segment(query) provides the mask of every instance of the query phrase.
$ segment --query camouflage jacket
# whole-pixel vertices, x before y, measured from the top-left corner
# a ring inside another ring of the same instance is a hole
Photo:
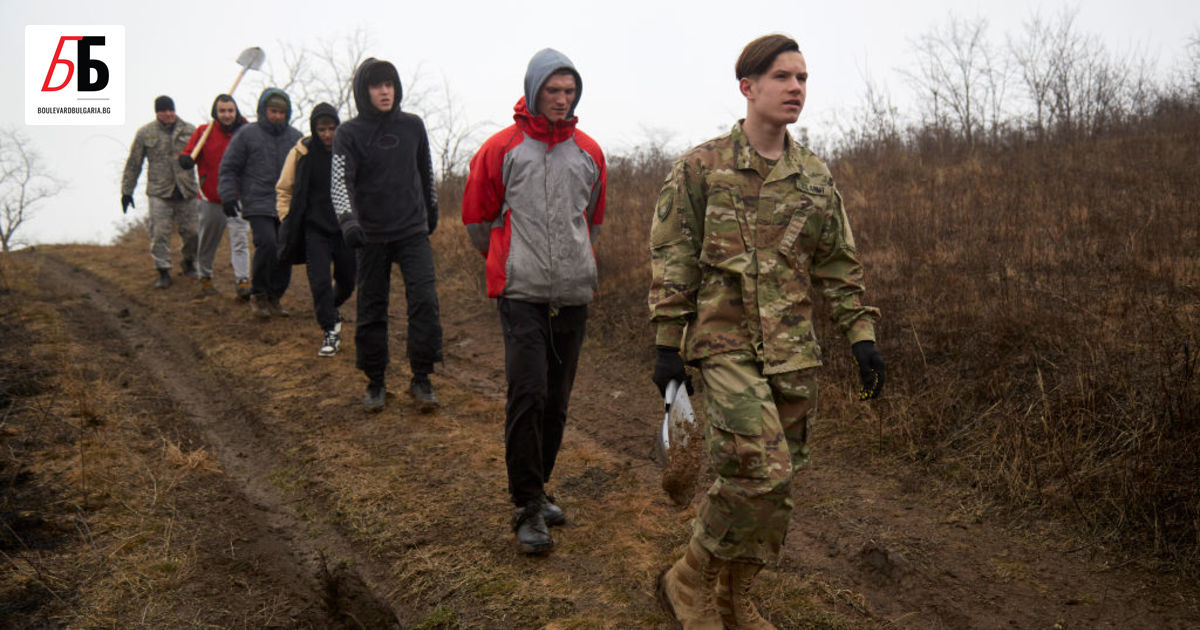
[[[177,187],[184,199],[196,198],[198,187],[194,171],[182,169],[177,159],[187,145],[194,130],[194,125],[178,119],[170,131],[156,120],[139,128],[131,145],[124,170],[121,195],[132,195],[142,168],[143,158],[148,162],[146,188],[147,195],[152,197],[169,198]]]
[[[874,323],[880,312],[860,302],[864,289],[863,270],[856,256],[852,231],[829,170],[812,152],[788,138],[784,155],[772,166],[750,146],[739,122],[730,132],[690,150],[674,166],[659,195],[650,235],[653,280],[649,295],[651,319],[657,328],[656,344],[682,348],[684,357],[689,363],[716,354],[738,350],[752,350],[768,375],[821,365],[821,357],[811,320],[810,284],[819,289],[829,303],[833,321],[851,343],[874,339]]]

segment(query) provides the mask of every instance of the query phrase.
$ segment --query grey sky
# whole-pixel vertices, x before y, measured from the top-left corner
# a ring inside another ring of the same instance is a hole
[[[445,80],[468,119],[490,130],[509,123],[529,56],[545,46],[557,48],[573,59],[586,86],[578,111],[581,126],[612,154],[642,143],[649,133],[663,134],[679,148],[720,133],[745,112],[731,68],[743,44],[768,31],[795,36],[806,56],[810,73],[808,100],[800,122],[819,138],[835,132],[835,122],[861,101],[864,74],[888,90],[901,108],[911,110],[909,88],[900,71],[913,62],[909,42],[955,13],[962,18],[986,17],[993,42],[1018,33],[1022,22],[1038,10],[1044,18],[1057,17],[1065,7],[1078,7],[1078,31],[1099,37],[1113,54],[1141,53],[1154,61],[1162,78],[1181,62],[1185,43],[1200,27],[1200,3],[1164,0],[1076,2],[1017,0],[870,2],[852,0],[664,3],[626,0],[517,5],[498,2],[370,2],[202,3],[61,1],[38,3],[0,1],[1,49],[9,63],[0,64],[0,84],[9,88],[0,105],[0,124],[22,128],[69,189],[45,203],[20,235],[27,242],[108,242],[121,224],[119,176],[135,129],[153,118],[153,98],[164,93],[174,97],[179,115],[195,125],[205,121],[213,95],[228,89],[238,69],[232,59],[246,46],[264,47],[269,61],[278,59],[279,41],[301,44],[365,29],[374,44],[369,54],[393,61],[406,79],[417,69],[430,83]],[[126,124],[122,127],[26,127],[22,116],[24,27],[29,24],[120,24],[126,27],[128,87]],[[256,98],[250,82],[237,90],[243,109]],[[135,195],[138,213],[145,213],[144,172]],[[217,16],[219,7],[236,8],[236,17]]]

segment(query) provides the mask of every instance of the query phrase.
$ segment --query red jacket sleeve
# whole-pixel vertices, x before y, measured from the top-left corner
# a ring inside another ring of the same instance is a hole
[[[203,134],[208,125],[207,122],[196,127],[185,148],[179,155],[190,155],[196,145],[199,141],[199,139]]]
[[[599,170],[599,177],[593,187],[592,194],[588,207],[589,223],[594,226],[600,226],[603,222],[606,204],[607,168],[604,155],[599,145],[592,138],[581,131],[575,130],[575,141],[595,162]]]
[[[485,255],[488,250],[492,225],[500,215],[505,195],[505,184],[503,180],[503,163],[505,154],[515,144],[514,135],[519,143],[520,132],[513,125],[488,139],[471,160],[462,203],[462,218],[474,247]]]

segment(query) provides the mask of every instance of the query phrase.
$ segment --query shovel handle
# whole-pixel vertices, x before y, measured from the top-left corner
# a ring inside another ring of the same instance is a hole
[[[190,155],[193,161],[197,158],[208,138],[213,128],[218,123],[214,119],[206,128]],[[244,66],[237,76],[232,86],[227,94],[231,96],[236,89],[246,72],[248,68]]]

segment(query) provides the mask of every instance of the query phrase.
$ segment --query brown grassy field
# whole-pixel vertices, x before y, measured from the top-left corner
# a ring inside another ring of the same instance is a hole
[[[666,628],[649,588],[654,575],[681,551],[690,512],[665,499],[651,454],[659,403],[648,378],[652,356],[645,304],[648,217],[669,160],[649,152],[611,162],[609,216],[597,247],[601,276],[561,463],[552,487],[571,516],[549,558],[525,558],[511,545],[502,461],[503,355],[492,307],[482,296],[482,262],[456,223],[461,182],[447,182],[435,245],[447,358],[433,380],[445,405],[437,414],[418,415],[404,396],[402,287],[393,284],[391,394],[385,414],[368,417],[358,407],[364,380],[354,367],[352,305],[342,352],[332,359],[315,358],[319,336],[300,267],[284,302],[293,318],[258,323],[230,293],[226,250],[216,259],[219,296],[197,301],[190,281],[154,292],[144,233],[133,231],[113,247],[52,247],[0,257],[0,477],[5,491],[0,501],[0,627]],[[890,370],[884,399],[866,406],[853,400],[849,348],[819,321],[827,357],[812,469],[802,474],[785,558],[756,587],[765,613],[782,628],[1194,627],[1200,615],[1196,586],[1200,508],[1200,394],[1195,365],[1200,297],[1200,140],[1195,119],[1162,120],[1100,139],[932,157],[915,152],[860,152],[833,163],[867,269],[869,301],[883,309],[879,340]]]

